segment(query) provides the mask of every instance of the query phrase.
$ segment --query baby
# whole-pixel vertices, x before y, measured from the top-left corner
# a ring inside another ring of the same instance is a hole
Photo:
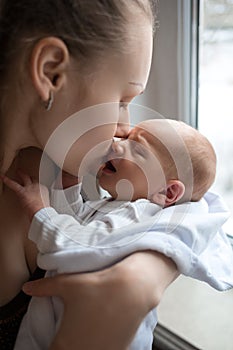
[[[81,181],[72,187],[75,178],[63,172],[63,189],[52,188],[50,197],[46,187],[34,182],[29,176],[21,173],[22,185],[3,176],[4,183],[16,193],[28,214],[31,221],[29,236],[37,245],[39,251],[38,264],[41,268],[48,270],[47,275],[97,270],[109,266],[109,255],[113,255],[111,264],[123,258],[135,249],[141,249],[139,243],[144,235],[144,240],[148,240],[147,232],[160,221],[161,209],[178,204],[180,212],[185,212],[184,205],[189,201],[199,201],[214,181],[216,168],[216,157],[213,148],[207,139],[196,130],[182,122],[160,119],[162,120],[147,120],[139,124],[130,131],[128,138],[117,141],[113,141],[111,149],[107,157],[108,161],[96,172],[100,186],[110,194],[112,198],[106,198],[96,201],[89,201],[83,202],[81,195]],[[15,349],[44,349],[48,348],[59,325],[62,312],[62,303],[55,298],[32,298],[28,311],[22,323],[16,343]],[[153,338],[153,331],[157,322],[156,313],[154,309],[147,316],[139,328],[129,350],[151,349]],[[146,242],[145,248],[149,249],[153,243]],[[174,210],[167,217],[167,221],[174,215]],[[133,231],[129,228],[132,223],[138,223],[137,227],[133,224]],[[166,213],[167,208],[162,211]]]
[[[109,192],[114,199],[135,200],[141,198],[147,198],[152,202],[164,206],[168,206],[177,202],[181,203],[189,200],[194,201],[200,200],[206,191],[207,191],[214,181],[216,169],[216,157],[213,148],[208,140],[195,129],[182,122],[160,119],[162,120],[148,120],[141,123],[131,130],[127,139],[112,143],[112,151],[108,157],[109,161],[100,171],[99,176],[99,185]],[[127,180],[120,193],[119,183],[122,179]],[[131,198],[128,198],[129,194],[127,188],[130,183],[132,189]]]

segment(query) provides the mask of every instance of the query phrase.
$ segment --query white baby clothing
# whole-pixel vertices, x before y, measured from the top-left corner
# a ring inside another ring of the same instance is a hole
[[[229,215],[220,197],[212,193],[207,193],[201,201],[176,205],[163,209],[145,199],[140,199],[133,202],[123,202],[106,199],[95,201],[88,201],[84,203],[80,194],[81,184],[63,190],[52,190],[51,199],[52,208],[44,208],[34,215],[29,234],[30,239],[36,243],[39,250],[38,259],[38,266],[48,271],[45,275],[50,276],[60,273],[65,273],[95,271],[108,267],[132,253],[148,249],[160,252],[169,257],[176,263],[179,271],[185,275],[204,281],[219,290],[225,290],[233,287],[233,257],[232,250],[227,238],[221,228]],[[22,322],[14,350],[41,350],[48,349],[58,327],[62,316],[62,303],[57,297],[50,298],[32,298],[27,313]],[[134,350],[151,350],[153,337],[153,330],[157,324],[156,309],[149,313],[141,324],[129,349]]]

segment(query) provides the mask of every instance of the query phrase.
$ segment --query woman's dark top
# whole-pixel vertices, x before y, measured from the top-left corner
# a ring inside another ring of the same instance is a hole
[[[21,290],[18,295],[12,300],[7,304],[1,307],[0,308],[0,350],[13,350],[15,342],[20,325],[22,319],[27,310],[28,305],[31,297],[27,295]],[[35,280],[44,277],[45,271],[37,268],[29,280]]]

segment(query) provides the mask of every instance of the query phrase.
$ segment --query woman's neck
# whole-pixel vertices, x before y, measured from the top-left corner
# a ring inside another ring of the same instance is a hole
[[[13,95],[10,100],[10,96],[6,94],[6,96],[0,100],[0,172],[6,173],[17,156],[19,151],[30,146],[38,146],[35,141],[32,134],[28,120],[29,118],[29,107],[24,106],[23,103],[20,104],[16,102],[20,99]],[[15,102],[12,104],[12,100]]]

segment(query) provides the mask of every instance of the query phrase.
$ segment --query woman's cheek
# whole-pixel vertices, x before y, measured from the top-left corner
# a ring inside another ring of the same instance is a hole
[[[73,144],[68,151],[63,162],[63,169],[73,175],[78,176],[83,176],[88,173],[90,173],[96,176],[102,164],[106,161],[106,157],[110,150],[112,142],[112,138],[115,132],[116,125],[105,126],[96,128],[86,133],[76,141]]]
[[[84,173],[89,171],[90,166],[92,171],[97,172],[98,168],[102,163],[108,151],[110,143],[116,131],[118,118],[119,118],[119,103],[109,103],[107,104],[97,105],[78,112],[65,120],[52,132],[45,146],[44,150],[57,165],[73,175],[77,175],[77,174],[81,167]]]
[[[106,162],[107,156],[111,147],[112,142],[112,138],[97,143],[90,148],[89,148],[87,152],[82,152],[82,158],[79,164],[79,172],[80,176],[84,176],[85,174],[90,173],[96,177],[98,173],[101,166]]]

